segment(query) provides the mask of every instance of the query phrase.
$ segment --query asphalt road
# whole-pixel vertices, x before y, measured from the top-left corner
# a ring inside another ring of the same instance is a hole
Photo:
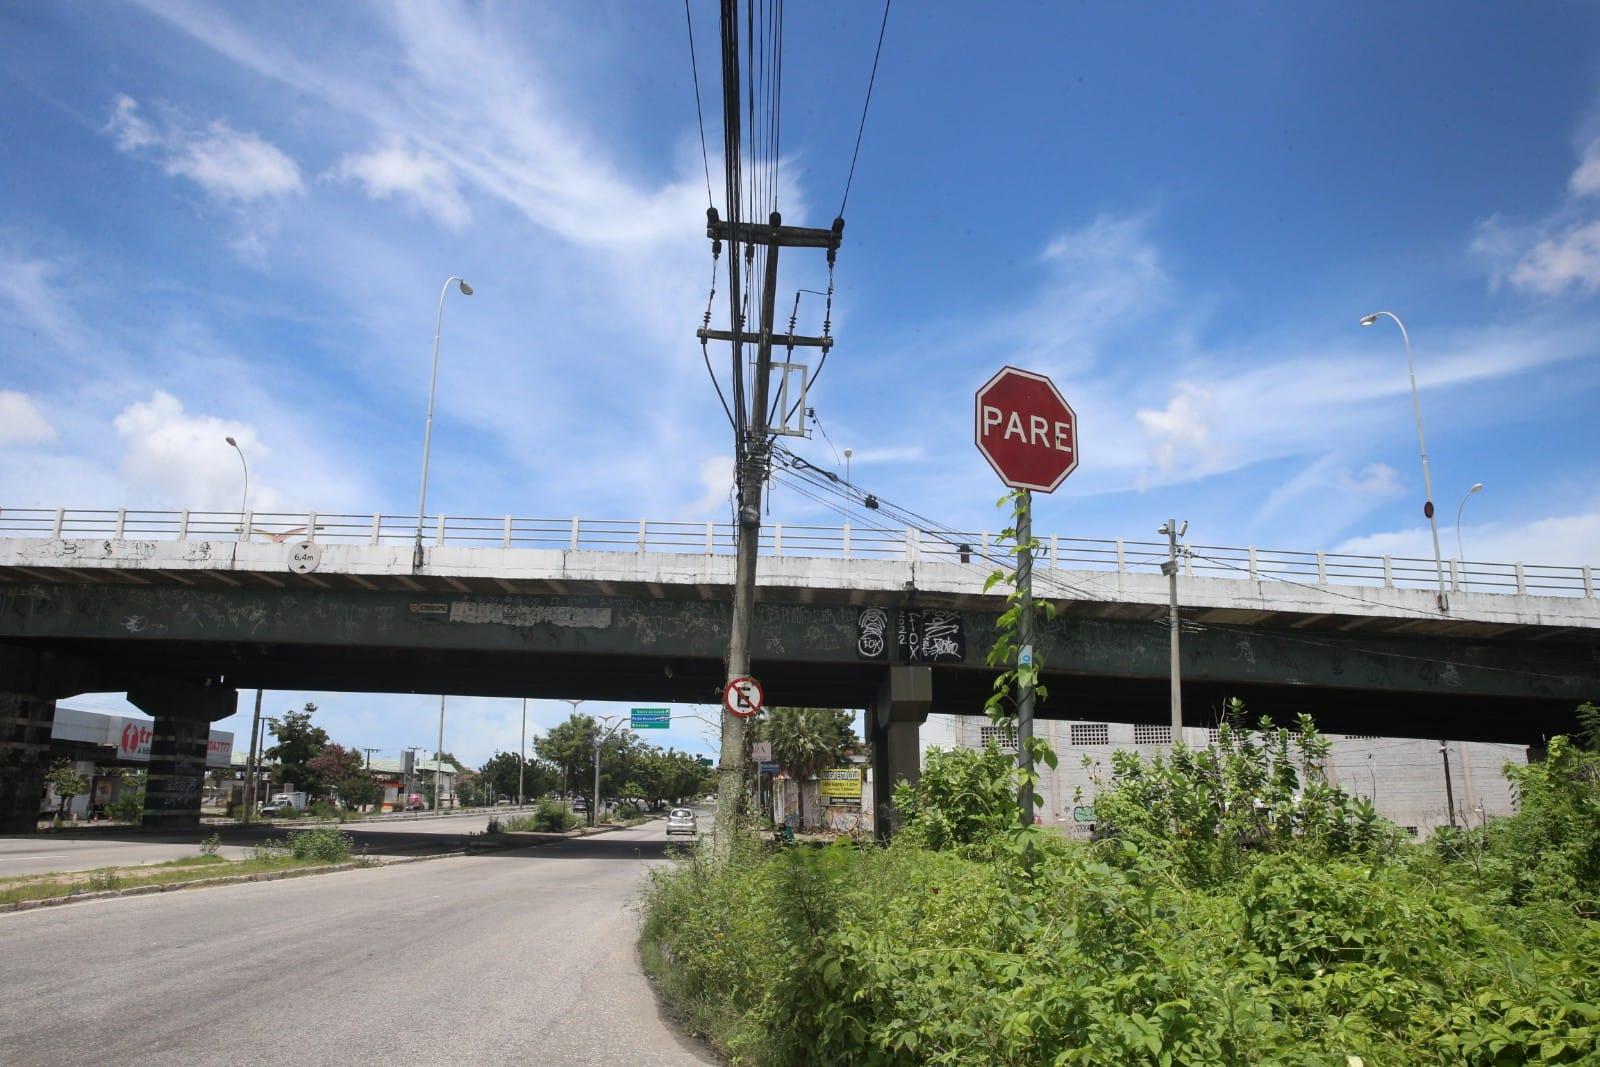
[[[0,877],[55,871],[71,871],[110,866],[155,863],[198,854],[200,842],[216,833],[224,841],[219,853],[230,858],[242,858],[260,841],[289,834],[294,828],[259,824],[250,826],[206,826],[194,831],[175,831],[152,834],[133,828],[109,827],[0,837]],[[403,855],[455,849],[466,835],[484,832],[490,816],[486,813],[457,816],[348,823],[341,827],[356,839],[356,847],[378,855]]]
[[[665,823],[658,820],[642,827],[533,848],[275,882],[123,898],[1,915],[0,1059],[16,1067],[62,1064],[408,1063],[673,1065],[715,1063],[664,1018],[636,959],[637,893],[648,868],[663,855]]]

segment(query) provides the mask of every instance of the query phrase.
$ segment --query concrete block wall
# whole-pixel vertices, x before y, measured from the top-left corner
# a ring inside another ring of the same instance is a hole
[[[1425,837],[1437,826],[1448,824],[1443,762],[1439,741],[1329,735],[1332,746],[1328,772],[1334,781],[1353,795],[1370,798],[1384,817]],[[1086,835],[1095,791],[1094,776],[1109,776],[1112,752],[1121,749],[1132,750],[1148,760],[1167,751],[1169,728],[1089,721],[1039,720],[1035,732],[1049,741],[1060,759],[1056,771],[1041,767],[1041,818],[1045,824]],[[1526,763],[1526,749],[1515,745],[1448,741],[1457,823],[1508,815],[1514,811],[1504,765]],[[921,748],[982,747],[988,738],[1002,739],[997,727],[982,717],[935,715],[922,727]],[[1183,740],[1192,748],[1210,745],[1214,735],[1207,728],[1185,727]]]

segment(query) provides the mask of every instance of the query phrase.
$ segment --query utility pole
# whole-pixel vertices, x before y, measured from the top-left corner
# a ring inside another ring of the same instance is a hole
[[[522,698],[521,735],[519,753],[519,768],[518,807],[524,806],[524,773],[526,758],[526,720],[527,698]]]
[[[258,687],[255,699],[250,748],[247,763],[247,778],[244,794],[245,803],[242,821],[246,823],[250,822],[253,814],[257,788],[258,768],[258,739],[260,727],[263,690]]]
[[[1452,829],[1457,827],[1453,795],[1453,789],[1449,756],[1449,749],[1447,740],[1440,740],[1440,750],[1443,762],[1444,775],[1449,823]]]
[[[780,212],[772,211],[765,226],[741,220],[742,184],[739,168],[742,123],[737,0],[721,0],[721,30],[727,223],[722,221],[714,207],[707,209],[707,237],[728,244],[730,327],[728,331],[699,330],[700,340],[727,340],[731,345],[738,523],[736,567],[727,668],[727,680],[750,674],[750,642],[761,522],[762,488],[768,472],[771,356],[779,254],[781,247],[826,248],[831,269],[842,236],[844,220],[836,217],[830,230],[783,226]],[[718,771],[719,810],[714,845],[721,854],[727,854],[744,810],[747,755],[747,721],[723,710]],[[766,247],[759,330],[747,333],[741,311],[740,288],[741,244]],[[743,344],[756,343],[757,355],[749,410],[745,409]],[[784,336],[785,346],[830,348],[832,338]]]
[[[1181,743],[1183,726],[1180,668],[1180,623],[1178,597],[1178,540],[1187,530],[1187,519],[1180,527],[1176,519],[1170,518],[1158,531],[1167,534],[1169,543],[1169,559],[1162,564],[1161,570],[1169,579],[1170,678],[1171,745],[1175,749]]]

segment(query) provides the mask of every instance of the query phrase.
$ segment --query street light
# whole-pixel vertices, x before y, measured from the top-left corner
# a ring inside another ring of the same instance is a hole
[[[852,484],[851,473],[851,461],[853,454],[853,449],[848,447],[843,450],[843,456],[845,460],[847,471],[845,480],[847,485]]]
[[[526,721],[527,699],[525,696],[522,700],[522,716],[521,735],[519,753],[519,772],[518,807],[524,806],[524,773],[526,758]]]
[[[1462,546],[1460,523],[1462,514],[1465,504],[1470,497],[1484,489],[1483,483],[1474,483],[1462,499],[1458,508],[1456,523],[1456,530],[1458,542],[1458,559],[1464,564],[1464,550]]]
[[[439,356],[440,335],[442,330],[442,315],[445,298],[452,282],[456,283],[463,296],[473,295],[473,289],[466,281],[458,276],[450,276],[442,289],[439,300],[433,353],[432,370],[426,422],[419,505],[413,563],[414,569],[421,567],[423,559],[422,544],[422,533],[425,510],[435,393]]]
[[[1362,327],[1371,327],[1381,317],[1386,316],[1393,320],[1400,329],[1406,350],[1408,373],[1418,435],[1426,498],[1424,512],[1430,523],[1436,564],[1439,606],[1443,610],[1448,610],[1448,605],[1435,510],[1432,499],[1431,480],[1413,364],[1408,332],[1400,318],[1391,311],[1381,311],[1364,316],[1359,321]]]
[[[241,499],[240,522],[240,539],[244,540],[248,532],[245,519],[247,512],[248,490],[249,477],[248,468],[244,453],[233,436],[225,436],[226,443],[234,448],[240,458],[244,473],[244,487]]]
[[[600,802],[600,760],[603,744],[622,724],[620,715],[596,716],[597,723],[605,723],[609,727],[603,735],[597,728],[595,733],[594,784],[593,798],[590,814],[590,824],[597,827]],[[610,725],[612,719],[618,720],[614,725]]]
[[[445,695],[441,693],[439,722],[438,745],[436,751],[434,811],[436,816],[441,814],[441,800],[440,783],[442,764],[442,749],[444,734],[445,706],[446,700]]]

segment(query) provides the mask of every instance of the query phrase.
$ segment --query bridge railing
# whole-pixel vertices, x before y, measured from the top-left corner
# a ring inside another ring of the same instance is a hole
[[[201,511],[122,508],[0,508],[0,537],[63,540],[234,540],[277,543],[305,540],[334,544],[411,545],[420,534],[416,515]],[[737,528],[728,522],[428,515],[421,524],[421,541],[428,546],[729,555],[735,551]],[[1228,546],[1187,545],[1181,562],[1185,575],[1323,586],[1337,585],[1421,589],[1436,589],[1440,578],[1433,559]],[[873,559],[962,564],[988,570],[1008,558],[994,534],[985,532],[767,523],[762,526],[761,554],[810,558]],[[1443,564],[1445,586],[1453,591],[1596,597],[1594,566],[1534,564],[1446,559]],[[1047,536],[1041,537],[1040,568],[1107,573],[1158,573],[1169,551],[1164,541]]]

